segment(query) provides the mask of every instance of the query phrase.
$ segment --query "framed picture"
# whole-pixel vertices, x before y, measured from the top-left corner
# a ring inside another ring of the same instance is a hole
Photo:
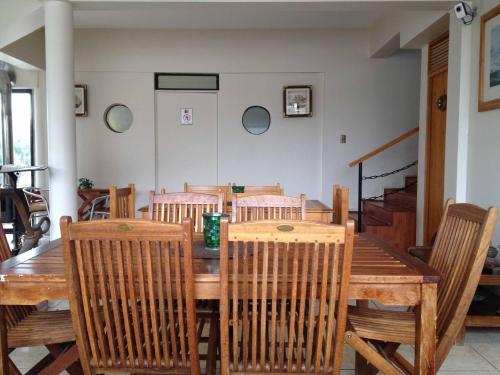
[[[84,117],[88,116],[87,90],[87,85],[82,85],[78,84],[80,85],[75,85],[75,115],[78,116]]]
[[[500,108],[500,4],[488,12],[481,17],[480,44],[480,66],[479,89],[479,96],[478,111],[485,111]]]
[[[286,86],[283,90],[283,107],[284,117],[308,117],[312,116],[312,86]]]

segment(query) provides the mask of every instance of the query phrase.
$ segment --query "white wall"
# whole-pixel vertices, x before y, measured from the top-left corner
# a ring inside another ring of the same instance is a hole
[[[77,117],[77,172],[78,178],[85,177],[92,179],[97,187],[108,187],[112,185],[125,186],[130,183],[135,183],[137,192],[136,201],[137,207],[146,204],[149,190],[154,189],[155,183],[154,118],[153,73],[91,72],[77,72],[75,82],[87,84],[88,88],[88,101],[89,117]],[[127,105],[133,113],[134,118],[133,125],[129,131],[120,134],[112,132],[104,125],[103,114],[107,107],[115,102]]]
[[[420,62],[419,52],[403,51],[388,59],[369,59],[369,38],[366,31],[304,30],[102,30],[82,29],[75,32],[75,68],[78,82],[89,86],[89,118],[78,118],[78,175],[93,178],[99,186],[134,181],[141,185],[138,190],[144,195],[154,184],[153,151],[154,145],[153,72],[221,72],[220,108],[221,156],[228,157],[247,145],[246,138],[238,138],[243,107],[254,103],[272,108],[273,124],[280,130],[279,137],[289,150],[296,148],[287,161],[277,147],[273,160],[281,160],[275,173],[269,167],[264,173],[236,175],[235,165],[220,170],[220,178],[223,183],[247,176],[248,183],[281,181],[287,193],[297,193],[304,188],[312,197],[330,202],[332,183],[339,183],[351,187],[351,207],[356,208],[357,169],[347,167],[348,162],[418,125]],[[314,90],[315,104],[319,109],[310,120],[285,120],[279,117],[282,85],[286,82],[298,83],[299,72],[312,81],[302,84],[318,83],[319,89]],[[106,106],[121,100],[131,107],[136,117],[142,118],[129,134],[119,135],[109,132],[103,124],[102,115]],[[396,168],[417,157],[417,139],[399,146],[385,155],[366,163],[366,173],[375,173]],[[365,196],[382,193],[382,187],[401,186],[403,177],[395,176],[375,185],[366,184]],[[307,169],[303,181],[294,186],[287,176],[298,160],[300,169]],[[252,138],[254,153],[265,145],[266,136]],[[251,90],[265,89],[258,98],[250,96]],[[339,144],[340,134],[347,134],[347,145]],[[323,141],[314,150],[313,143],[319,137]],[[298,137],[309,146],[301,148]],[[310,122],[310,132],[305,129]]]
[[[243,185],[267,185],[279,182],[285,189],[285,194],[296,196],[304,192],[308,197],[321,198],[322,178],[322,142],[321,138],[323,123],[324,74],[319,73],[251,73],[247,74],[222,74],[221,79],[221,87],[219,101],[219,184],[234,182]],[[313,116],[305,118],[283,118],[283,108],[282,86],[305,84],[311,84],[313,88]],[[271,125],[267,132],[258,136],[248,133],[241,125],[242,114],[250,105],[261,105],[267,108],[271,116]]]
[[[480,23],[479,16],[471,26],[472,38],[472,58],[471,71],[472,81],[469,107],[470,111],[469,144],[468,172],[467,185],[467,201],[486,207],[491,206],[500,207],[500,174],[498,173],[500,161],[500,150],[499,146],[500,132],[500,109],[483,112],[478,112],[479,56],[479,41]],[[486,0],[481,3],[479,8],[480,16],[499,3],[494,0]],[[495,233],[493,244],[496,245],[500,244],[500,223]]]

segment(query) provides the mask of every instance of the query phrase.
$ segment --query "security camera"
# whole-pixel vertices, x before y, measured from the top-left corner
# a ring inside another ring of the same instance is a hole
[[[455,16],[456,14],[457,19],[461,20],[465,25],[467,25],[471,24],[473,20],[476,13],[475,9],[471,7],[468,3],[464,2],[460,2],[454,6]]]

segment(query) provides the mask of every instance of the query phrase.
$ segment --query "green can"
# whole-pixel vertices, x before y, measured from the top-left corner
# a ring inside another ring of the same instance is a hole
[[[244,193],[244,191],[245,187],[243,186],[232,186],[232,193]]]
[[[205,248],[209,250],[219,250],[220,246],[220,219],[224,217],[228,217],[229,215],[221,213],[216,212],[212,213],[203,213],[204,236],[204,240]]]

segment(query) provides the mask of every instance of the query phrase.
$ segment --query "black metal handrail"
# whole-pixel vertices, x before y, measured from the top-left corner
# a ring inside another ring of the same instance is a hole
[[[364,180],[370,180],[380,178],[382,178],[399,173],[412,167],[418,164],[418,160],[416,160],[402,167],[389,172],[385,172],[377,175],[367,176],[363,176],[363,162],[359,162],[358,167],[358,215],[357,228],[358,232],[362,232],[362,203],[364,199],[362,197],[362,185]],[[378,196],[367,198],[370,199],[374,199],[383,197],[393,193],[385,193]],[[405,188],[398,189],[399,192],[407,188],[408,186],[403,187]]]

